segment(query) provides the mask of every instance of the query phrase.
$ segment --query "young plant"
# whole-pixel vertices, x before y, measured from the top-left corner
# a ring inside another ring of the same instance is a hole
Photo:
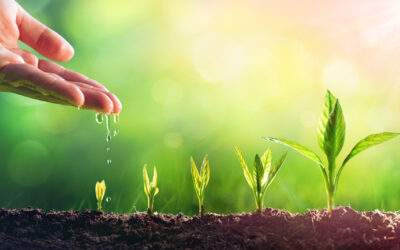
[[[201,166],[200,173],[199,173],[195,163],[192,156],[190,159],[191,161],[191,170],[194,188],[199,202],[199,213],[200,217],[203,217],[204,213],[204,208],[203,204],[204,198],[204,192],[207,185],[209,181],[210,175],[210,170],[208,158],[208,155],[205,155]]]
[[[319,125],[317,131],[318,142],[320,147],[326,155],[327,161],[327,165],[323,164],[319,156],[307,148],[295,142],[289,141],[284,139],[268,137],[264,137],[266,140],[278,143],[289,147],[309,158],[317,163],[323,175],[327,196],[328,210],[330,213],[335,206],[334,197],[338,187],[339,178],[344,167],[350,159],[359,153],[369,148],[394,138],[400,135],[400,133],[385,132],[376,134],[372,134],[359,141],[352,149],[337,169],[336,163],[336,159],[343,146],[345,138],[345,122],[341,106],[338,99],[328,90],[326,94],[325,101],[321,116],[319,121]]]
[[[159,190],[157,186],[157,173],[156,168],[154,165],[154,169],[152,182],[149,181],[149,179],[147,171],[147,164],[146,164],[143,169],[144,189],[146,196],[147,196],[148,206],[147,212],[149,216],[153,216],[154,212],[154,199],[157,194],[158,194]]]
[[[95,192],[97,201],[97,211],[100,212],[102,211],[102,202],[105,194],[106,188],[105,181],[103,180],[100,182],[96,182],[95,188]]]
[[[256,154],[252,173],[251,173],[245,160],[241,152],[238,147],[235,147],[239,160],[242,166],[245,178],[249,185],[252,189],[256,204],[256,209],[263,217],[263,210],[264,196],[267,189],[272,182],[276,175],[279,169],[282,165],[286,157],[287,153],[285,153],[272,167],[271,165],[272,157],[270,149],[268,148],[261,158],[258,154]]]

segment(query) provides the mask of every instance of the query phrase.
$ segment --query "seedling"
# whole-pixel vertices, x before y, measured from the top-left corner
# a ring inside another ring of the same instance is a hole
[[[100,212],[102,211],[102,202],[105,194],[106,188],[105,181],[103,180],[100,182],[96,182],[95,188],[95,192],[97,201],[97,211]]]
[[[272,182],[276,175],[279,169],[282,165],[286,157],[287,153],[286,153],[271,167],[272,156],[271,151],[269,148],[266,151],[261,157],[256,153],[253,170],[253,173],[251,173],[245,160],[241,152],[238,147],[235,147],[239,160],[242,166],[244,175],[249,185],[252,189],[256,204],[256,209],[263,217],[263,210],[264,196],[267,189]]]
[[[205,155],[201,166],[200,173],[199,173],[195,163],[193,159],[193,157],[191,157],[191,170],[194,188],[199,202],[199,213],[200,217],[203,217],[204,213],[204,208],[203,204],[204,198],[204,192],[207,185],[209,181],[210,175],[210,170],[208,158],[208,155]]]
[[[149,216],[153,216],[154,212],[154,199],[157,194],[158,194],[159,190],[157,186],[157,173],[155,165],[154,167],[153,178],[151,183],[150,183],[147,171],[147,165],[145,165],[143,169],[144,189],[146,196],[147,196],[148,206],[147,212]]]
[[[384,132],[376,134],[372,134],[359,141],[353,148],[336,171],[336,159],[343,146],[345,138],[345,123],[343,113],[338,99],[328,90],[326,94],[324,106],[317,131],[317,135],[320,148],[322,149],[326,156],[328,165],[324,165],[318,155],[307,148],[295,142],[289,141],[284,139],[268,137],[264,137],[266,140],[278,143],[290,147],[300,153],[317,163],[323,175],[327,196],[328,210],[330,214],[335,206],[334,197],[338,187],[339,178],[344,167],[349,160],[359,153],[369,148],[380,144],[393,138],[397,137],[400,133]]]

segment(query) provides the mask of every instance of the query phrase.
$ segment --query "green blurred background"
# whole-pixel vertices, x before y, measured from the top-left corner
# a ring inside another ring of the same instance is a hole
[[[384,32],[369,36],[380,20],[366,20],[367,12],[352,14],[347,23],[343,13],[335,15],[335,7],[345,10],[357,7],[338,0],[334,6],[321,3],[316,5],[307,0],[295,7],[284,1],[280,4],[266,1],[228,1],[78,0],[20,0],[20,4],[34,16],[64,36],[75,47],[75,57],[63,66],[82,73],[103,83],[120,98],[124,106],[118,125],[119,133],[110,143],[111,152],[106,152],[106,127],[96,123],[94,113],[32,100],[6,93],[0,93],[0,108],[2,116],[0,135],[0,207],[12,208],[33,207],[58,210],[95,208],[94,184],[104,178],[107,186],[106,196],[112,200],[103,204],[105,211],[124,213],[146,210],[146,199],[143,192],[142,169],[145,163],[158,166],[160,192],[154,201],[158,212],[196,214],[198,209],[190,173],[189,158],[192,154],[199,165],[205,153],[210,157],[211,176],[205,199],[206,212],[228,213],[254,210],[254,201],[233,148],[237,144],[251,166],[255,153],[262,153],[270,146],[275,160],[288,149],[261,140],[261,136],[275,136],[297,141],[323,155],[316,142],[316,126],[327,87],[340,98],[347,124],[347,137],[340,160],[358,140],[371,133],[383,131],[400,131],[400,74],[394,65],[399,65],[399,48],[395,42],[389,48]],[[347,165],[342,175],[336,202],[360,210],[400,210],[400,141],[394,140],[359,155]],[[266,195],[266,206],[302,213],[309,208],[321,209],[327,204],[321,172],[313,162],[290,150],[288,158]],[[106,159],[112,159],[112,166],[107,166]]]

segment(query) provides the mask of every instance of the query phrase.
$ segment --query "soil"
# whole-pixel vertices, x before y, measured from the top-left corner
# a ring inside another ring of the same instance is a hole
[[[213,249],[362,249],[400,249],[400,215],[378,211],[370,212],[358,212],[348,207],[339,207],[329,216],[326,210],[319,211],[313,210],[303,214],[293,214],[281,210],[266,208],[262,217],[258,214],[254,213],[233,214],[229,215],[207,214],[202,218],[182,215],[160,214],[149,217],[144,213],[138,213],[126,215],[88,211],[79,212],[75,211],[58,212],[54,211],[45,212],[39,209],[26,208],[19,210],[0,209],[0,249],[32,248],[36,249],[55,248],[97,248],[180,249],[186,248]]]

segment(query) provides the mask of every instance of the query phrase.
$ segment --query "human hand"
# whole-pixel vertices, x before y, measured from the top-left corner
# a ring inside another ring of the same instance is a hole
[[[93,110],[107,114],[112,113],[118,115],[123,107],[117,97],[111,93],[101,84],[79,73],[66,69],[59,65],[53,62],[45,60],[40,60],[33,54],[25,50],[18,48],[18,40],[20,40],[34,49],[44,56],[53,60],[64,62],[69,60],[73,57],[74,51],[70,44],[62,37],[35,19],[24,10],[18,3],[13,0],[0,0],[0,91],[11,92],[32,98],[44,101],[66,105],[70,105]]]

